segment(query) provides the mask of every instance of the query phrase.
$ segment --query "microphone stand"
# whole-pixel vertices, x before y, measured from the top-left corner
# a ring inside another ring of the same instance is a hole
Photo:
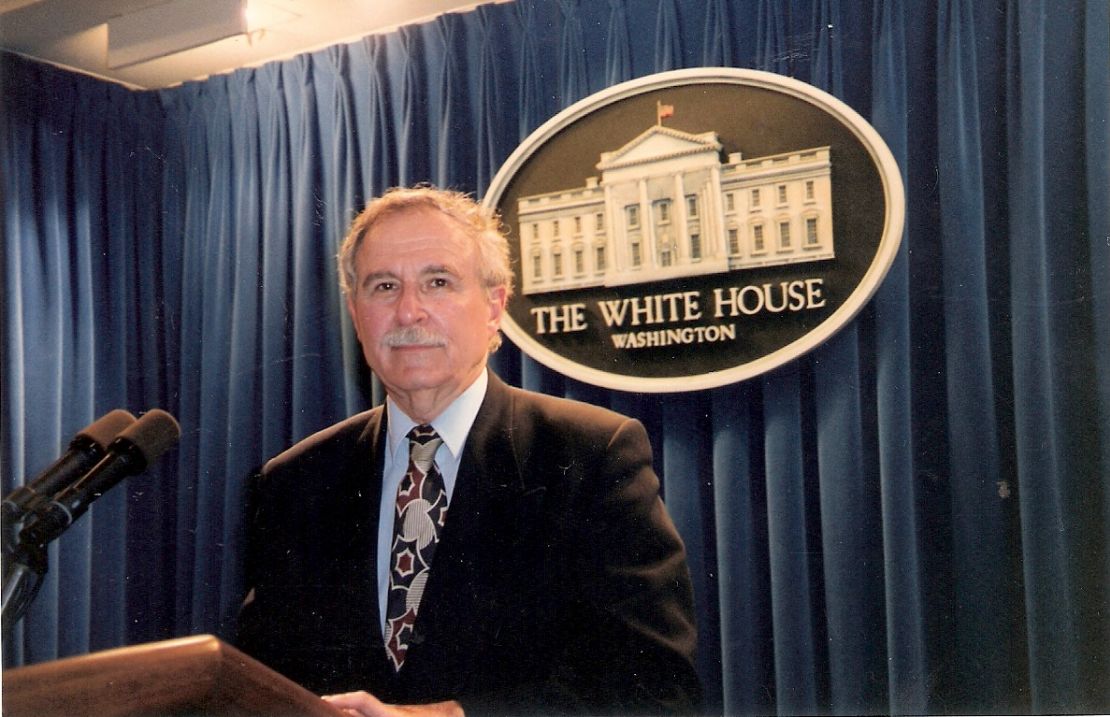
[[[14,511],[6,510],[9,506],[5,505],[2,530],[3,542],[3,556],[2,613],[2,631],[5,639],[10,639],[10,631],[23,616],[38,593],[48,568],[47,555],[45,545],[28,544],[17,536],[21,516]]]

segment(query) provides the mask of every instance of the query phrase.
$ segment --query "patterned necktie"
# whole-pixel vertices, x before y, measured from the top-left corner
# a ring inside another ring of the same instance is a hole
[[[391,570],[385,630],[385,642],[387,653],[396,671],[401,669],[412,635],[413,626],[427,580],[433,556],[446,518],[447,498],[442,477],[434,464],[434,456],[442,440],[430,425],[419,425],[408,433],[410,454],[407,471],[398,488],[394,520],[394,536],[391,553]]]

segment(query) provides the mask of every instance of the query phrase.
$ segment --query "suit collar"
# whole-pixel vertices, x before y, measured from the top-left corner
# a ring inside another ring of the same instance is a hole
[[[518,463],[513,441],[513,404],[511,390],[496,374],[488,372],[489,382],[485,398],[468,435],[460,473],[466,472],[468,482],[476,484],[482,493],[495,488],[511,488],[519,479]]]
[[[446,448],[455,464],[461,459],[461,454],[477,414],[483,404],[488,384],[489,371],[483,371],[442,413],[429,423],[443,440]],[[389,397],[385,402],[388,425],[388,449],[394,454],[404,450],[403,455],[407,456],[407,435],[410,429],[417,425],[416,421],[407,415],[401,407]],[[455,472],[451,470],[444,473],[450,473],[450,477],[454,478]]]
[[[491,371],[486,396],[468,436],[446,523],[425,590],[415,628],[417,637],[411,646],[399,676],[402,680],[418,680],[431,655],[425,655],[424,644],[450,640],[449,634],[460,617],[455,610],[458,594],[473,588],[471,584],[484,568],[484,559],[480,546],[488,546],[491,523],[507,514],[507,507],[516,505],[525,489],[518,465],[513,438],[513,416],[514,404],[512,390]]]

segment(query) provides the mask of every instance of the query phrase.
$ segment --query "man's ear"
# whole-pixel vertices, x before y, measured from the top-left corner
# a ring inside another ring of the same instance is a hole
[[[503,317],[507,302],[508,292],[506,286],[498,286],[489,289],[489,300],[490,314],[489,325],[495,331],[499,329],[501,321]]]
[[[360,327],[355,308],[355,304],[352,291],[348,291],[345,297],[346,305],[348,313],[353,325],[356,335],[361,343]]]

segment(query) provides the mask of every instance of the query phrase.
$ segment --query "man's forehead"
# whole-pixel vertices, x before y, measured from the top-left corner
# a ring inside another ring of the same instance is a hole
[[[392,215],[370,229],[355,256],[356,271],[364,275],[406,273],[428,274],[439,273],[463,275],[469,270],[477,270],[478,255],[477,244],[456,222],[438,212],[428,211],[418,217],[416,210],[405,214]]]
[[[386,234],[391,232],[391,226],[420,224],[451,232],[466,234],[467,223],[462,220],[434,206],[416,205],[393,208],[386,211],[378,217],[369,229],[368,233],[373,234],[384,229]]]
[[[390,250],[394,247],[403,248],[421,248],[424,243],[430,248],[441,248],[446,251],[460,251],[466,253],[475,246],[475,241],[462,224],[452,217],[436,210],[424,208],[414,208],[393,212],[383,217],[367,230],[362,243],[378,245],[383,249]]]

